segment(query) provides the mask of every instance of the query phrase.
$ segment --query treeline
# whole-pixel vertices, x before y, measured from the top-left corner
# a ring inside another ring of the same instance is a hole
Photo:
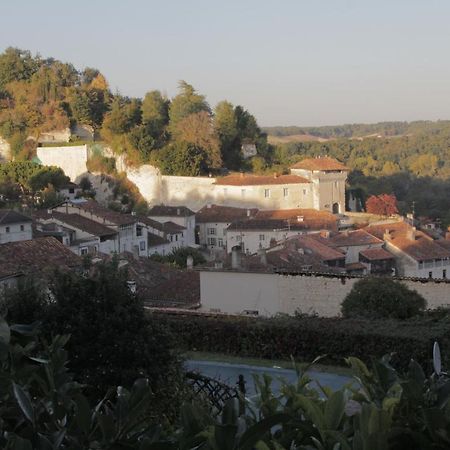
[[[289,136],[303,134],[329,139],[338,138],[342,138],[361,137],[373,135],[379,135],[383,137],[396,136],[411,134],[428,133],[440,132],[438,131],[450,127],[450,121],[419,121],[407,122],[396,121],[392,122],[381,122],[373,124],[348,124],[333,126],[307,127],[293,126],[284,126],[264,127],[263,129],[268,135],[277,136]]]
[[[125,154],[130,164],[152,163],[158,165],[164,173],[178,175],[200,175],[226,167],[230,169],[252,168],[241,157],[241,146],[246,143],[256,144],[259,154],[267,159],[270,152],[266,136],[259,128],[255,118],[241,106],[235,106],[224,100],[213,109],[202,95],[189,84],[181,80],[179,86],[179,94],[170,100],[157,90],[149,91],[144,98],[130,98],[110,91],[106,78],[96,69],[89,68],[79,71],[71,64],[49,58],[45,59],[20,49],[8,48],[0,56],[0,135],[9,141],[15,159],[24,160],[32,158],[36,145],[36,139],[42,132],[62,129],[76,124],[88,126],[119,154]]]

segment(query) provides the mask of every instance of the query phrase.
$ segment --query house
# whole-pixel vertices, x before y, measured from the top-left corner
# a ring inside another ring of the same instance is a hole
[[[255,208],[242,208],[223,206],[212,204],[208,204],[196,213],[196,219],[198,238],[198,243],[204,247],[209,249],[222,248],[226,248],[226,235],[228,227],[235,221],[242,221],[254,217],[258,210]]]
[[[69,270],[81,270],[82,266],[82,260],[65,246],[53,237],[43,237],[30,240],[16,241],[0,245],[0,290],[11,287],[15,287],[20,279],[24,277],[33,277],[39,281],[45,280],[55,269],[66,271]]]
[[[73,200],[81,196],[82,190],[78,184],[71,182],[69,182],[64,185],[60,187],[56,191],[62,196],[64,200]]]
[[[8,209],[0,209],[0,244],[28,240],[32,239],[32,219],[29,217],[19,212]]]
[[[241,153],[243,158],[246,159],[253,157],[257,155],[257,149],[255,143],[243,143],[241,146]]]
[[[337,227],[338,219],[332,214],[326,211],[318,211],[311,209],[291,209],[287,210],[278,210],[258,211],[254,216],[249,219],[235,221],[229,225],[226,231],[226,240],[227,252],[230,253],[235,246],[240,246],[241,250],[251,254],[256,253],[259,248],[267,248],[277,242],[288,238],[295,235],[313,233],[322,230],[337,231]]]
[[[194,212],[185,206],[176,206],[156,205],[150,209],[147,215],[148,217],[161,223],[172,222],[184,228],[183,237],[183,246],[190,247],[195,247],[196,243],[195,236],[196,221]]]
[[[119,251],[119,245],[118,232],[114,229],[83,216],[79,214],[71,213],[67,214],[51,209],[48,211],[38,211],[35,215],[37,231],[41,234],[54,236],[75,253],[81,256],[89,254],[95,254],[99,252],[109,254],[114,253]]]
[[[313,184],[314,188],[312,191],[312,203],[311,207],[318,210],[326,210],[336,214],[345,212],[345,185],[349,169],[344,165],[335,159],[328,157],[319,157],[317,158],[310,158],[304,159],[290,167],[291,174],[297,175],[303,177]]]
[[[148,256],[147,245],[147,229],[139,223],[135,215],[118,213],[103,207],[100,204],[93,200],[77,199],[79,200],[66,201],[52,208],[52,210],[58,212],[66,214],[75,214],[91,220],[117,232],[117,246],[115,251],[119,253],[124,252],[130,252],[140,256]]]
[[[380,239],[384,240],[386,250],[394,256],[396,264],[397,275],[407,277],[446,279],[450,273],[450,247],[445,239],[439,240],[435,240],[423,232],[418,230],[409,223],[400,222],[378,225],[369,225],[365,230]]]

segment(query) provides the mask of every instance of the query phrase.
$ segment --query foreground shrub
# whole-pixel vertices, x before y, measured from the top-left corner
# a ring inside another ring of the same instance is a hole
[[[426,306],[426,301],[422,296],[402,283],[393,280],[389,278],[381,278],[369,277],[357,281],[350,292],[344,300],[341,306],[341,310],[344,317],[368,317],[406,319],[417,315],[423,312]]]

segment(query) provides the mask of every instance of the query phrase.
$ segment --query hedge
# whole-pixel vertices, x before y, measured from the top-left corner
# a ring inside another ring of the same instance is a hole
[[[394,353],[394,363],[400,367],[406,367],[411,357],[428,369],[431,368],[432,348],[435,339],[440,343],[443,361],[450,360],[450,324],[424,317],[408,321],[390,320],[377,320],[309,317],[290,317],[256,318],[229,316],[215,316],[195,314],[176,314],[153,312],[175,335],[183,351],[198,351],[222,353],[231,355],[271,359],[289,359],[291,356],[300,361],[310,361],[320,355],[327,355],[323,362],[334,365],[345,365],[344,357],[355,356],[367,362],[374,358],[379,358],[388,353]]]

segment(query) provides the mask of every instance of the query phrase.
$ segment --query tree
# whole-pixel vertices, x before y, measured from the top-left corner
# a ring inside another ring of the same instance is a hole
[[[369,277],[357,281],[350,292],[344,300],[341,306],[341,310],[344,317],[360,317],[375,318],[380,317],[402,319],[406,319],[422,313],[426,306],[426,302],[424,298],[415,291],[410,289],[405,285],[389,278],[381,278]]]
[[[170,131],[175,131],[179,122],[191,114],[197,113],[203,111],[210,112],[209,106],[204,96],[197,93],[192,85],[188,84],[183,80],[179,82],[179,87],[180,93],[172,99],[169,110],[169,117],[170,121],[169,125]]]
[[[214,116],[214,126],[220,141],[221,155],[225,166],[231,169],[238,169],[240,166],[242,161],[239,136],[237,124],[237,119],[233,105],[229,102],[223,101],[216,105]]]
[[[160,91],[155,90],[146,93],[142,103],[142,121],[148,128],[151,135],[155,138],[161,137],[169,121],[169,106],[170,102],[162,96]]]
[[[28,185],[33,192],[37,192],[44,189],[50,185],[57,189],[66,184],[70,181],[70,178],[66,176],[61,168],[53,166],[42,166],[28,179]]]
[[[33,74],[37,71],[41,64],[40,58],[33,58],[30,52],[16,48],[8,47],[0,56],[0,90],[1,92],[10,81],[29,80]]]
[[[368,198],[366,202],[366,210],[368,213],[388,216],[398,214],[397,201],[395,195],[383,194],[378,195],[373,195]]]
[[[206,156],[205,161],[207,167],[216,169],[221,167],[221,156],[220,152],[219,141],[216,135],[213,127],[211,118],[209,113],[205,111],[191,114],[180,121],[174,131],[174,136],[176,141],[190,144],[203,151]]]

